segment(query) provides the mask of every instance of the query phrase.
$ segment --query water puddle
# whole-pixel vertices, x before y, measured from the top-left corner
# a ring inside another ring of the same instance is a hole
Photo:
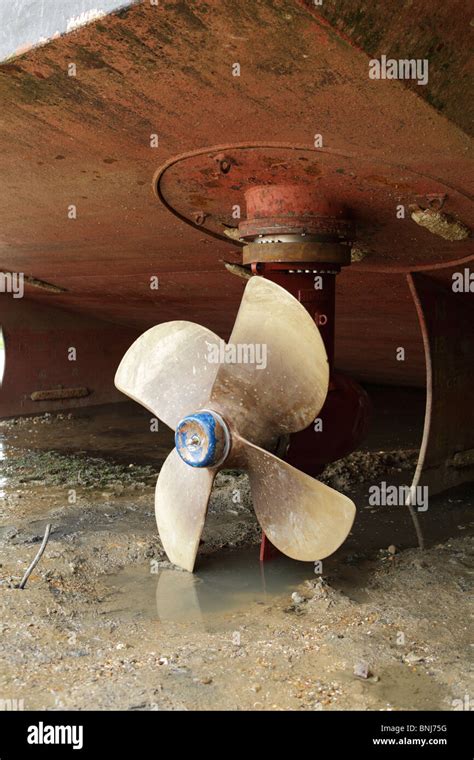
[[[415,710],[443,710],[443,701],[447,695],[444,687],[435,681],[433,677],[420,670],[411,670],[405,665],[395,665],[389,668],[385,668],[381,673],[381,679],[373,688],[374,692],[383,704],[390,706],[396,705],[398,709]]]
[[[258,547],[254,547],[232,552],[221,552],[200,559],[197,571],[193,574],[175,569],[162,569],[151,564],[129,567],[116,574],[108,576],[105,581],[111,592],[107,605],[109,613],[124,616],[153,618],[163,623],[178,623],[191,624],[207,630],[223,615],[248,610],[256,604],[269,604],[284,596],[290,603],[290,595],[304,580],[315,578],[313,563],[301,563],[285,557],[278,557],[262,564],[258,558]]]

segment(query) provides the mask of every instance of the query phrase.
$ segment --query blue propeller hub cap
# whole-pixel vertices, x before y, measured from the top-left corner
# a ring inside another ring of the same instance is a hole
[[[230,446],[230,437],[228,427],[222,418],[215,412],[204,410],[183,418],[176,427],[175,436],[175,443],[178,454],[185,463],[193,467],[212,467],[221,464],[227,456]]]

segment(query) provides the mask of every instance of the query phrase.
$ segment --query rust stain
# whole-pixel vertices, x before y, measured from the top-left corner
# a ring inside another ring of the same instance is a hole
[[[88,388],[61,388],[57,389],[53,389],[37,391],[32,392],[30,397],[32,401],[53,401],[66,399],[81,398],[88,396],[91,392]]]

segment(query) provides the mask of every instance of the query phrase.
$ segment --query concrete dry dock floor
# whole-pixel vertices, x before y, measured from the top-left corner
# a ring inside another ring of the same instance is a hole
[[[173,568],[166,560],[154,525],[153,496],[156,474],[173,441],[170,432],[150,433],[149,415],[135,404],[110,405],[61,414],[2,421],[0,452],[0,699],[23,700],[25,709],[303,709],[459,709],[474,701],[469,656],[471,622],[468,592],[472,568],[472,489],[460,488],[431,501],[427,513],[419,513],[428,548],[422,555],[414,546],[415,535],[406,508],[369,506],[367,495],[369,485],[379,482],[410,482],[422,425],[423,394],[409,390],[395,392],[372,388],[377,418],[364,450],[327,469],[325,480],[354,498],[359,512],[352,534],[339,552],[323,563],[323,575],[315,574],[313,565],[280,558],[261,566],[258,560],[259,530],[253,515],[246,475],[226,471],[218,476],[194,576]],[[15,587],[38,548],[47,522],[52,522],[52,534],[45,553],[23,591]]]

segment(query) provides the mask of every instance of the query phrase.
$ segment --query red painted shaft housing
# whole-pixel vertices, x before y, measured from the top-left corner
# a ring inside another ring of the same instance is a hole
[[[358,446],[367,428],[370,406],[367,394],[356,382],[334,371],[335,325],[335,281],[342,265],[348,261],[348,244],[354,233],[353,225],[346,210],[338,204],[321,197],[317,189],[283,184],[249,188],[245,194],[247,205],[247,219],[239,224],[239,231],[250,244],[247,248],[254,272],[269,279],[283,287],[302,303],[317,325],[326,348],[330,370],[330,384],[327,399],[318,416],[318,425],[312,424],[304,430],[289,437],[284,458],[306,473],[314,476],[321,472],[325,465],[348,454]],[[328,261],[323,258],[329,254],[333,260]]]
[[[300,301],[310,314],[318,327],[326,349],[330,368],[333,369],[334,357],[335,329],[335,279],[341,268],[336,265],[312,265],[308,266],[308,262],[292,264],[264,262],[254,267],[255,272],[274,282],[284,288]]]
[[[354,235],[354,227],[346,210],[338,204],[321,197],[317,189],[305,186],[283,185],[251,187],[245,194],[247,209],[247,218],[239,224],[240,237],[249,243],[244,251],[244,262],[251,264],[254,273],[265,277],[285,288],[305,307],[318,327],[326,349],[330,370],[330,382],[326,400],[315,421],[304,430],[291,435],[281,443],[281,455],[291,464],[311,476],[318,476],[327,464],[348,454],[357,447],[365,434],[369,421],[370,402],[364,390],[352,380],[334,371],[335,317],[335,279],[342,265],[350,262],[347,246]],[[260,554],[261,562],[273,558],[278,553],[263,533]]]
[[[286,234],[313,235],[319,236],[321,240],[330,239],[337,241],[352,239],[354,227],[347,209],[339,203],[328,201],[315,187],[298,185],[268,185],[251,187],[245,194],[247,216],[239,225],[239,231],[244,239],[265,235],[281,233]]]

